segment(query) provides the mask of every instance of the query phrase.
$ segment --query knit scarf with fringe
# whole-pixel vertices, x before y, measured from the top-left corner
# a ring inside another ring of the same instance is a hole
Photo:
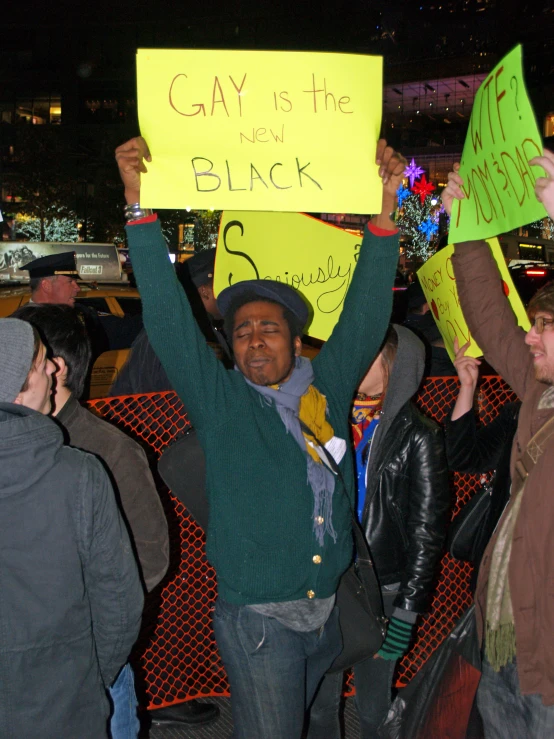
[[[281,385],[266,386],[254,384],[245,377],[245,381],[260,394],[262,401],[269,406],[274,405],[282,420],[288,433],[290,433],[306,455],[307,467],[307,480],[313,492],[314,497],[313,518],[313,530],[318,542],[322,547],[325,533],[329,534],[335,542],[337,536],[332,523],[333,495],[335,487],[335,475],[322,461],[315,448],[309,442],[315,443],[315,438],[325,444],[334,437],[334,431],[327,419],[327,405],[325,397],[312,385],[314,375],[310,360],[303,357],[296,357],[294,370],[289,379]],[[302,431],[300,420],[314,432],[312,439]],[[316,523],[321,517],[325,521],[323,526]]]

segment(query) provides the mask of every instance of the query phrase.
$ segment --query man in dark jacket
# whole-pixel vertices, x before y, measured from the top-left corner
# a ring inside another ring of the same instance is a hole
[[[127,658],[138,634],[143,604],[142,589],[131,546],[108,477],[99,461],[89,454],[64,446],[61,429],[45,415],[50,411],[50,395],[54,368],[36,331],[30,324],[13,318],[0,320],[0,526],[3,534],[0,555],[0,734],[5,739],[57,738],[61,736],[95,739],[107,736],[109,705],[106,693]]]
[[[79,279],[79,273],[77,269],[76,256],[74,250],[58,254],[52,254],[37,258],[20,268],[29,272],[31,295],[29,303],[38,305],[63,304],[79,310],[85,322],[91,339],[95,359],[102,353],[111,348],[115,349],[120,347],[111,343],[97,311],[89,306],[76,303],[76,298],[80,290]]]
[[[160,582],[167,570],[169,559],[169,543],[166,519],[144,451],[135,441],[111,424],[99,418],[79,404],[79,399],[83,391],[91,360],[90,344],[85,328],[74,309],[64,305],[33,306],[27,304],[13,315],[31,323],[43,339],[56,367],[52,414],[65,431],[67,444],[92,453],[102,462],[111,478],[135,546],[145,587],[149,592]],[[139,725],[136,709],[137,702],[131,666],[127,664],[121,671],[110,691],[114,707],[111,725],[112,739],[138,735]]]
[[[76,256],[73,250],[59,254],[53,254],[41,257],[25,264],[20,268],[29,272],[31,295],[31,302],[38,304],[64,304],[74,307],[76,297],[80,289],[78,282],[79,276],[76,264]]]
[[[35,259],[20,268],[29,271],[31,294],[30,303],[43,305],[62,304],[78,309],[86,323],[92,345],[93,355],[95,359],[105,351],[128,348],[142,327],[142,320],[140,316],[127,316],[121,317],[97,310],[90,305],[75,301],[81,288],[78,281],[81,279],[77,270],[76,255],[74,251],[58,254],[52,254]]]

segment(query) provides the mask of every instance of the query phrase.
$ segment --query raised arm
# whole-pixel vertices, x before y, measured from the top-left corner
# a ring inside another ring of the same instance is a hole
[[[200,427],[213,423],[214,417],[223,420],[225,414],[225,396],[224,387],[228,384],[227,372],[207,345],[205,339],[197,325],[185,293],[170,262],[166,244],[155,216],[147,216],[126,227],[132,263],[143,305],[144,324],[151,344],[162,364],[173,387],[182,400],[194,425]],[[125,187],[125,198],[128,205],[138,204],[140,199],[140,174],[146,172],[144,161],[152,161],[145,140],[137,136],[116,149],[116,157],[121,177]]]
[[[467,412],[473,409],[474,397],[478,379],[480,361],[472,357],[465,356],[465,352],[469,346],[469,342],[460,347],[456,336],[454,342],[455,359],[454,363],[460,382],[460,387],[455,405],[452,414],[452,420],[455,421]]]
[[[391,217],[396,208],[397,199],[396,192],[401,181],[406,163],[403,157],[386,145],[386,141],[379,140],[376,160],[383,185],[383,195],[381,213],[373,217],[365,231],[358,261],[344,304],[341,315],[330,337],[313,363],[319,385],[324,392],[334,394],[338,402],[349,405],[355,390],[371,362],[378,352],[390,320],[392,305],[392,290],[399,252],[398,232]]]
[[[464,317],[472,335],[483,351],[485,358],[508,383],[519,396],[523,397],[527,383],[534,375],[532,359],[525,344],[525,332],[517,325],[517,321],[510,304],[504,293],[501,275],[488,245],[485,241],[473,241],[455,245],[455,252],[452,259],[460,303]],[[454,171],[449,174],[449,182],[442,196],[445,209],[450,213],[453,198],[464,198],[461,188],[463,182],[458,172],[459,167],[455,165]]]
[[[496,469],[506,445],[511,443],[517,427],[517,411],[518,405],[510,403],[502,407],[499,413],[491,423],[481,427],[476,426],[477,417],[474,409],[470,410],[455,420],[447,417],[445,424],[445,436],[448,465],[451,470],[458,472],[472,474],[480,474]]]

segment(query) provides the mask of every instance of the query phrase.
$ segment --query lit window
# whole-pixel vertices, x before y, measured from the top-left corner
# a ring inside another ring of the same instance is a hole
[[[549,137],[554,135],[554,112],[551,112],[546,115],[544,122],[544,136]]]
[[[17,100],[15,108],[15,123],[26,123],[34,125],[55,124],[61,123],[61,100],[60,96],[43,95],[38,95],[33,98],[21,98]]]

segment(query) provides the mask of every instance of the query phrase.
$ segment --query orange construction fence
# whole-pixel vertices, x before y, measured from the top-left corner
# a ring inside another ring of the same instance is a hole
[[[195,698],[228,695],[228,682],[218,654],[212,630],[211,618],[216,592],[216,576],[205,557],[203,532],[189,516],[185,508],[158,479],[160,495],[168,517],[172,553],[170,570],[162,583],[147,600],[143,631],[136,648],[134,658],[139,683],[151,708],[163,707]],[[149,454],[154,470],[158,457],[189,425],[182,405],[174,391],[94,400],[89,403],[90,408],[138,440]],[[401,662],[397,676],[397,686],[406,685],[445,638],[471,601],[468,585],[472,567],[445,555],[441,563],[436,590],[429,612],[419,620],[415,642],[412,649]],[[424,414],[442,423],[457,395],[458,379],[450,378],[428,378],[415,401]],[[487,424],[494,418],[503,404],[516,398],[499,377],[485,377],[479,389],[478,403],[481,422]],[[456,498],[453,517],[482,485],[480,477],[453,473],[452,484]],[[349,676],[346,687],[347,695],[353,692],[352,681]]]

